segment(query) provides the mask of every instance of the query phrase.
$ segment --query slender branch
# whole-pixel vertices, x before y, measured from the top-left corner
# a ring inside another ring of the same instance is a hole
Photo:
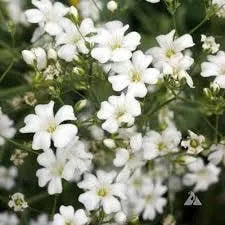
[[[9,65],[5,71],[2,75],[0,79],[0,84],[6,76],[13,66],[14,65],[14,61],[12,59],[12,61]]]

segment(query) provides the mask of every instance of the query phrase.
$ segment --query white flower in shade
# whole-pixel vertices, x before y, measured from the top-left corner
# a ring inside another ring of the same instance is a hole
[[[184,184],[188,186],[190,186],[195,185],[194,190],[195,191],[203,191],[207,190],[210,185],[217,182],[218,181],[218,177],[220,172],[220,168],[217,167],[211,163],[204,165],[203,159],[199,158],[198,159],[188,165],[188,169],[191,171],[185,175],[183,181]]]
[[[139,213],[143,212],[142,213],[143,219],[146,220],[153,220],[156,216],[157,213],[161,213],[163,212],[163,208],[166,204],[167,202],[166,198],[162,197],[166,192],[167,191],[167,187],[163,185],[159,181],[153,182],[152,178],[144,178],[139,195],[136,201],[136,211]]]
[[[218,10],[217,8],[217,15],[218,17],[222,17],[225,18],[225,1],[223,0],[212,0],[212,4],[217,6]]]
[[[117,212],[121,210],[121,204],[119,199],[126,199],[126,185],[122,183],[116,182],[115,181],[117,174],[115,171],[109,172],[108,173],[100,170],[97,171],[97,176],[96,176],[92,174],[87,174],[84,176],[84,180],[79,183],[78,182],[78,187],[87,191],[79,196],[79,201],[84,204],[86,209],[92,211],[90,210],[95,210],[99,208],[99,207],[103,207],[104,213],[109,214]]]
[[[10,214],[7,212],[4,212],[0,213],[0,225],[17,225],[19,224],[19,220],[17,216],[14,214]]]
[[[39,47],[38,48],[34,48],[30,50],[24,50],[22,51],[22,55],[24,60],[27,64],[36,68],[40,71],[46,68],[47,66],[47,55],[44,49]]]
[[[22,211],[28,207],[28,205],[24,198],[24,195],[21,193],[17,193],[13,194],[10,198],[10,202],[9,200],[8,205],[11,209],[12,207],[16,213],[17,212]]]
[[[107,9],[112,12],[114,12],[118,7],[118,6],[117,2],[116,2],[112,0],[108,2],[107,5]]]
[[[0,115],[0,146],[5,144],[5,140],[4,137],[9,139],[14,137],[15,133],[16,133],[16,129],[13,126],[14,122],[5,114],[1,112]]]
[[[151,160],[159,156],[166,155],[166,154],[179,151],[178,146],[180,142],[181,138],[181,133],[174,127],[168,127],[161,133],[159,133],[155,131],[149,131],[143,140],[144,158],[148,160]]]
[[[82,141],[78,140],[75,140],[65,148],[61,149],[58,150],[62,152],[67,159],[67,161],[64,167],[64,171],[63,175],[66,180],[71,180],[75,175],[76,177],[81,175],[85,172],[89,171],[91,167],[91,161],[93,157],[93,155],[87,151],[87,147]]]
[[[54,215],[53,225],[84,225],[88,223],[89,221],[89,219],[86,214],[84,210],[82,209],[80,209],[76,211],[74,209],[72,206],[61,206],[59,210],[61,212]]]
[[[37,159],[38,163],[42,166],[45,167],[38,170],[37,169],[36,175],[38,178],[38,182],[40,187],[44,187],[44,186],[48,185],[48,193],[51,195],[62,192],[62,179],[69,180],[67,175],[70,171],[66,171],[71,168],[65,168],[65,166],[67,162],[67,160],[64,153],[61,149],[57,149],[56,154],[55,156],[54,151],[50,149],[46,149],[44,153],[40,154]]]
[[[71,62],[75,56],[79,52],[84,53],[82,54],[87,54],[89,51],[88,47],[87,47],[85,42],[89,42],[90,44],[90,37],[86,37],[89,35],[94,32],[95,32],[95,30],[93,22],[90,18],[87,18],[82,21],[79,27],[77,26],[69,20],[65,19],[62,23],[63,32],[59,34],[56,38],[56,46],[60,46],[58,52],[58,56],[63,59],[69,62]]]
[[[205,35],[201,35],[201,42],[203,42],[202,47],[203,49],[209,53],[216,54],[214,53],[218,52],[220,45],[221,44],[217,44],[214,37],[212,36],[208,36],[208,37]]]
[[[142,145],[142,135],[139,133],[136,134],[130,137],[130,145],[127,149],[123,148],[120,148],[116,149],[116,157],[113,162],[116,167],[123,167],[123,168],[118,175],[117,180],[122,181],[124,181],[128,179],[133,171],[138,168],[139,168],[144,165],[145,162],[143,158]]]
[[[8,168],[8,170],[6,167],[2,166],[0,166],[0,187],[5,189],[8,190],[12,189],[15,185],[15,178],[17,177],[18,173],[18,172],[17,168],[13,166]]]
[[[124,62],[118,63],[114,63],[112,66],[112,71],[117,74],[115,76],[111,76],[107,79],[112,83],[113,90],[117,91],[121,91],[128,87],[127,92],[135,97],[143,97],[147,94],[147,90],[146,85],[152,84],[156,84],[160,76],[160,72],[157,69],[153,68],[149,68],[149,66],[152,61],[152,57],[149,55],[144,55],[142,51],[137,51],[133,53],[132,60],[130,61],[131,60]]]
[[[65,147],[76,137],[77,131],[77,127],[72,124],[60,124],[69,120],[73,121],[76,120],[72,106],[66,105],[62,106],[58,111],[55,116],[53,112],[54,102],[52,101],[48,104],[40,104],[35,107],[35,114],[31,114],[25,117],[24,121],[25,121],[26,126],[20,129],[20,133],[35,133],[33,139],[32,148],[35,150],[42,149],[44,150],[49,148],[51,144],[51,139],[53,140],[55,148],[56,147],[62,148]]]
[[[52,225],[52,224],[49,220],[47,215],[46,214],[42,214],[38,216],[36,220],[31,220],[30,225]]]
[[[132,54],[132,53],[140,43],[140,39],[141,39],[140,35],[136,32],[131,32],[125,35],[125,33],[128,29],[130,25],[127,25],[123,26],[122,22],[118,21],[112,21],[107,23],[104,26],[98,30],[97,35],[93,37],[93,43],[94,41],[97,45],[98,46],[94,47],[91,53],[92,57],[96,59],[101,63],[105,63],[109,61],[116,62],[126,61],[127,60],[131,58]]]
[[[177,54],[172,58],[171,59],[169,63],[167,62],[162,63],[162,68],[163,74],[164,76],[168,76],[174,80],[175,81],[180,81],[184,78],[189,87],[194,88],[193,83],[193,81],[191,77],[187,72],[187,70],[190,70],[190,68],[194,62],[193,58],[192,58],[188,56],[183,56],[183,54],[179,53],[181,54]]]
[[[159,45],[159,47],[154,47],[148,50],[147,53],[153,56],[155,66],[160,68],[163,61],[164,62],[170,62],[172,58],[178,54],[182,53],[184,50],[193,46],[194,46],[193,40],[191,35],[187,34],[182,35],[181,37],[175,38],[174,39],[175,31],[176,30],[172,30],[171,32],[165,35],[161,35],[157,37],[156,38],[157,41]]]
[[[41,28],[43,29],[49,34],[54,36],[62,32],[62,29],[60,24],[63,20],[65,15],[69,12],[69,8],[65,7],[62,3],[58,2],[53,3],[49,0],[32,0],[32,4],[38,8],[36,9],[30,9],[25,12],[26,17],[29,23],[38,23]]]
[[[17,149],[16,149],[14,153],[11,155],[10,160],[11,161],[13,162],[15,166],[19,166],[23,164],[24,162],[24,158],[28,156],[28,153],[26,152],[21,151],[23,150]]]
[[[153,3],[157,3],[161,1],[159,0],[145,0],[148,2]]]
[[[102,2],[99,0],[92,1],[88,0],[83,0],[79,3],[78,7],[83,18],[91,18],[95,21],[99,19],[100,14],[100,10],[102,10],[103,6]],[[95,6],[97,5],[98,7]]]
[[[217,165],[222,162],[224,166],[225,164],[225,147],[224,143],[219,143],[221,144],[213,144],[210,149],[212,152],[213,150],[213,152],[209,154],[208,159],[209,161],[215,165]]]
[[[134,118],[140,115],[141,114],[141,110],[140,103],[135,99],[131,96],[126,95],[126,97],[123,93],[119,96],[112,96],[108,98],[108,101],[105,101],[101,103],[101,108],[97,114],[97,117],[102,120],[107,120],[102,124],[102,128],[107,131],[111,133],[114,133],[118,131],[118,128],[124,124],[128,124],[126,125],[131,126],[134,124]]]
[[[223,51],[219,51],[216,56],[210,55],[207,57],[208,61],[209,62],[203,62],[201,66],[202,72],[201,71],[201,76],[206,77],[214,76],[216,77],[214,81],[214,82],[220,86],[220,88],[225,88],[225,52]]]
[[[183,140],[181,143],[181,147],[182,146],[185,148],[187,148],[187,153],[190,154],[198,154],[202,151],[204,150],[203,145],[205,142],[205,137],[202,135],[198,135],[193,132],[189,130],[188,132],[189,134],[189,138],[188,136],[187,140]]]

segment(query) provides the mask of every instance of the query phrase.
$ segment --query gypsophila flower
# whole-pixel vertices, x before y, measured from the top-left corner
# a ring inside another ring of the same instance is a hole
[[[52,224],[49,220],[47,215],[46,214],[42,214],[38,216],[36,220],[31,220],[30,225],[52,225]]]
[[[17,193],[13,194],[10,198],[10,201],[8,202],[8,206],[14,210],[15,212],[20,211],[22,211],[28,207],[28,205],[24,198],[24,195],[21,193]]]
[[[130,60],[125,62],[118,63],[114,63],[112,66],[112,71],[117,74],[114,76],[110,76],[108,81],[112,83],[113,90],[117,91],[121,91],[127,88],[127,93],[132,95],[135,97],[143,97],[147,94],[147,90],[146,85],[155,84],[156,84],[158,80],[160,77],[160,73],[157,69],[153,68],[149,68],[149,66],[152,61],[152,57],[148,55],[144,55],[142,51],[137,51],[133,53],[131,62]]]
[[[187,149],[187,153],[189,154],[193,154],[196,155],[200,153],[200,152],[204,150],[203,146],[205,142],[205,137],[202,135],[198,135],[193,132],[189,130],[188,132],[189,134],[189,138],[188,136],[187,140],[183,140],[181,143],[181,147],[182,146]]]
[[[7,212],[3,212],[1,213],[0,214],[0,225],[19,225],[19,221],[18,217],[14,214],[10,214]]]
[[[16,184],[15,180],[18,174],[18,172],[17,168],[13,166],[8,168],[4,167],[5,166],[0,166],[0,188],[4,188],[4,189],[8,190],[12,189],[15,185]]]
[[[201,35],[201,42],[203,42],[202,47],[206,52],[214,54],[219,51],[220,44],[217,44],[214,37],[212,36],[208,36],[208,37],[205,35]]]
[[[103,26],[104,27],[98,29],[96,37],[95,35],[92,40],[97,44],[97,46],[93,48],[92,52],[91,53],[92,57],[96,59],[101,63],[105,63],[109,61],[116,62],[126,61],[126,60],[130,59],[132,55],[132,51],[134,51],[140,43],[140,39],[141,39],[140,35],[136,32],[131,32],[125,35],[125,32],[129,29],[129,24],[124,26],[122,22],[118,21],[111,21],[107,23]]]
[[[208,159],[209,161],[215,165],[217,165],[222,162],[224,166],[225,164],[225,146],[223,142],[218,144],[214,144],[210,147],[210,151],[211,151],[213,152],[209,154]]]
[[[68,62],[70,62],[74,59],[75,55],[79,52],[85,54],[89,52],[88,46],[87,48],[86,43],[90,44],[91,40],[91,38],[87,36],[96,31],[94,27],[93,21],[89,18],[87,18],[82,21],[79,27],[74,25],[70,20],[64,20],[62,24],[63,32],[56,37],[56,46],[60,46],[58,52],[58,56]]]
[[[11,120],[10,119],[7,115],[1,112],[0,117],[0,146],[5,144],[5,140],[4,137],[9,139],[13,138],[16,132],[16,130],[13,126],[14,122]]]
[[[223,0],[212,0],[212,4],[217,6],[217,16],[219,17],[223,17],[224,19],[225,15],[225,1]]]
[[[206,77],[214,76],[216,77],[214,81],[215,83],[219,85],[220,88],[225,88],[225,52],[223,51],[219,51],[216,56],[210,55],[207,57],[208,61],[209,62],[204,62],[201,64],[201,68],[202,72],[201,71],[201,76]]]
[[[113,12],[117,9],[118,5],[116,1],[112,0],[108,2],[107,5],[107,9],[112,12]]]
[[[105,101],[101,103],[101,108],[98,112],[97,114],[98,118],[102,120],[107,120],[102,124],[102,128],[107,131],[111,133],[113,133],[117,132],[119,127],[120,127],[124,124],[131,126],[134,124],[134,118],[140,115],[141,114],[141,110],[140,103],[135,99],[131,96],[127,95],[124,95],[123,93],[119,96],[112,96],[108,98],[108,101]]]
[[[199,158],[198,159],[188,165],[189,173],[185,174],[183,181],[184,184],[188,186],[196,185],[194,187],[194,191],[203,191],[207,190],[210,185],[215,183],[218,182],[218,177],[220,172],[220,168],[217,167],[211,163],[204,165],[203,159]]]
[[[33,92],[27,92],[24,97],[24,100],[27,105],[32,106],[34,106],[37,102],[37,98],[36,100],[35,96]]]
[[[67,159],[64,153],[61,149],[57,149],[56,154],[56,156],[54,153],[52,149],[46,149],[44,153],[40,154],[37,159],[37,160],[40,165],[44,167],[38,170],[37,169],[36,175],[38,178],[38,183],[40,187],[44,187],[44,186],[48,185],[48,193],[51,195],[59,193],[61,193],[63,189],[62,184],[62,179],[70,180],[72,178],[68,179],[68,175],[70,168],[65,168],[66,162],[67,164]]]
[[[16,149],[14,153],[11,155],[10,159],[14,164],[16,166],[21,166],[24,162],[24,158],[28,156],[28,153],[21,151],[23,150],[17,149]]]
[[[32,148],[35,150],[42,149],[44,150],[49,148],[51,144],[51,139],[53,140],[55,148],[56,147],[62,148],[65,147],[76,137],[77,131],[77,127],[72,124],[60,124],[66,121],[70,120],[72,121],[76,120],[72,106],[66,105],[62,106],[58,111],[55,116],[53,112],[54,102],[50,100],[49,104],[40,104],[35,107],[35,114],[31,114],[25,117],[24,121],[25,121],[26,126],[20,129],[20,133],[35,133],[33,139]]]
[[[96,174],[98,174],[96,176],[92,174],[87,174],[84,176],[84,180],[79,183],[78,182],[78,187],[87,191],[79,196],[79,201],[84,204],[85,208],[90,211],[95,210],[101,207],[103,207],[104,213],[109,214],[114,213],[120,211],[121,207],[120,199],[126,199],[126,186],[124,183],[120,183],[115,181],[117,174],[115,171],[112,171],[107,173],[103,171],[99,170],[98,170]]]
[[[76,210],[76,212],[72,206],[61,206],[59,210],[61,212],[54,215],[53,225],[84,225],[88,223],[89,221],[89,219],[86,214],[84,210],[82,209]]]
[[[175,152],[179,151],[178,146],[180,142],[181,138],[181,133],[174,127],[167,127],[161,134],[155,131],[149,131],[146,136],[145,136],[143,141],[144,157],[145,159],[150,160],[155,158],[159,156],[165,155],[171,152]]]
[[[30,9],[25,12],[26,17],[29,23],[38,23],[40,27],[44,29],[47,33],[54,36],[62,32],[62,29],[60,23],[65,19],[64,16],[68,13],[69,9],[59,2],[52,3],[50,0],[32,0],[32,4],[38,8],[36,9]]]

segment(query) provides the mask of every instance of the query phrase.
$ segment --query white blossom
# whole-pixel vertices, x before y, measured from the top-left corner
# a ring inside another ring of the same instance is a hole
[[[159,156],[165,155],[172,152],[176,152],[179,151],[178,146],[180,142],[181,138],[181,133],[174,127],[169,127],[160,133],[153,131],[154,130],[148,132],[143,141],[144,157],[145,159],[150,160],[155,158]]]
[[[7,212],[1,212],[0,215],[0,225],[19,225],[19,221],[18,217],[14,214],[11,214]]]
[[[16,212],[22,211],[28,207],[28,205],[24,198],[24,195],[21,193],[17,193],[13,194],[10,198],[10,201],[8,202],[8,206],[14,210]]]
[[[207,57],[208,61],[209,62],[203,62],[201,66],[202,72],[201,71],[201,76],[206,77],[214,76],[216,77],[214,81],[214,82],[220,86],[220,88],[225,88],[225,53],[224,51],[220,51],[216,54],[218,55],[210,55]]]
[[[187,148],[187,153],[190,154],[198,154],[204,150],[203,145],[205,142],[205,137],[202,135],[198,135],[193,132],[189,130],[188,132],[189,134],[189,138],[188,136],[187,140],[183,140],[181,143],[181,147],[182,146],[185,148]]]
[[[141,39],[140,35],[136,32],[131,32],[127,34],[125,34],[129,27],[129,25],[123,25],[122,22],[118,21],[111,21],[107,23],[103,26],[104,27],[98,29],[96,37],[95,35],[92,40],[97,44],[97,46],[93,48],[92,52],[91,53],[92,57],[96,59],[101,63],[105,63],[110,61],[114,62],[118,62],[125,61],[131,58],[132,54],[132,53],[140,43],[140,39]]]
[[[43,29],[49,34],[54,36],[62,32],[61,23],[63,21],[64,17],[68,12],[70,8],[65,7],[62,3],[58,2],[53,3],[49,0],[32,0],[32,4],[38,8],[32,9],[30,9],[25,12],[25,14],[29,23],[38,23],[41,28]]]
[[[107,79],[112,83],[113,90],[117,91],[121,91],[127,88],[127,93],[132,95],[135,97],[143,97],[147,94],[147,90],[146,85],[152,84],[156,84],[158,80],[160,77],[160,73],[157,69],[153,68],[149,68],[149,66],[152,61],[152,57],[149,55],[144,55],[142,51],[135,51],[132,56],[132,60],[126,61],[127,62],[114,63],[112,66],[112,70],[116,75],[111,76]]]
[[[18,171],[16,167],[12,166],[8,168],[4,167],[5,166],[0,166],[0,188],[4,188],[4,189],[8,190],[12,189],[15,185],[16,184],[15,180],[18,174]]]
[[[212,4],[217,6],[217,16],[219,17],[223,17],[224,19],[225,15],[225,1],[223,0],[212,0]]]
[[[35,114],[30,114],[25,117],[24,121],[26,125],[22,128],[20,130],[21,133],[35,133],[33,139],[32,148],[35,150],[42,149],[44,150],[49,148],[51,144],[51,139],[53,140],[55,148],[56,147],[62,148],[65,147],[76,137],[77,131],[77,127],[72,124],[61,124],[62,122],[70,120],[72,121],[76,120],[72,106],[66,105],[62,106],[58,111],[55,116],[53,112],[54,102],[50,100],[49,104],[40,104],[35,107]]]
[[[220,168],[217,167],[211,163],[204,165],[203,159],[199,158],[198,159],[188,165],[188,168],[190,172],[185,175],[183,181],[185,185],[190,186],[195,185],[194,187],[194,191],[203,191],[207,190],[210,185],[217,182],[218,181],[218,177],[220,172]]]
[[[89,42],[90,44],[91,39],[87,36],[95,32],[95,30],[93,22],[90,18],[87,18],[82,21],[79,27],[77,26],[69,20],[68,19],[63,21],[62,24],[63,32],[56,36],[56,46],[60,46],[58,52],[59,57],[69,62],[71,62],[75,56],[79,52],[84,53],[82,54],[87,54],[89,51],[88,47],[87,47],[85,42]]]
[[[96,176],[92,174],[87,174],[84,176],[84,180],[79,183],[78,182],[78,187],[87,191],[79,196],[79,201],[84,204],[86,209],[89,210],[95,210],[102,206],[105,213],[109,214],[117,212],[121,210],[121,206],[120,199],[126,199],[126,185],[122,183],[119,183],[115,181],[117,173],[114,171],[108,172],[108,173],[101,170],[97,170],[97,176]]]
[[[217,165],[222,162],[224,166],[225,164],[225,147],[224,143],[221,143],[217,144],[213,144],[210,148],[210,150],[213,152],[209,154],[208,159],[209,161],[215,165]]]
[[[123,93],[119,96],[112,96],[108,98],[108,101],[105,101],[101,103],[101,108],[98,112],[97,114],[98,118],[102,120],[107,120],[102,124],[102,128],[107,131],[111,133],[113,133],[117,132],[119,127],[120,127],[124,124],[128,124],[126,125],[131,126],[134,124],[135,117],[139,116],[141,114],[141,110],[140,103],[131,96],[125,95]]]
[[[117,9],[118,5],[117,2],[116,2],[113,0],[112,0],[108,2],[107,5],[107,9],[112,12],[113,12]]]
[[[201,35],[201,42],[203,42],[202,47],[204,50],[210,53],[215,54],[217,52],[218,52],[220,45],[221,44],[217,44],[214,37],[212,36],[208,36],[208,37],[205,35]]]
[[[82,209],[80,209],[76,211],[74,209],[72,206],[61,206],[59,210],[61,212],[54,215],[53,225],[84,225],[88,223],[89,221],[89,219],[86,214],[84,210]]]
[[[38,178],[38,183],[40,187],[44,187],[44,186],[48,185],[48,193],[51,195],[59,193],[61,193],[63,188],[62,185],[62,179],[69,180],[72,178],[68,179],[68,174],[71,171],[67,171],[71,168],[65,167],[65,166],[67,162],[67,159],[64,152],[60,149],[57,149],[56,154],[56,156],[54,153],[52,149],[46,149],[44,153],[40,154],[37,159],[38,163],[42,166],[45,167],[38,170],[37,169],[36,175]]]

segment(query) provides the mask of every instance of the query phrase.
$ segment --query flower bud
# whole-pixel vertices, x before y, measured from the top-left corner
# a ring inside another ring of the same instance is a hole
[[[210,84],[210,88],[215,95],[217,95],[218,94],[220,90],[220,86],[216,83],[215,84],[214,82]]]
[[[116,147],[115,141],[112,139],[104,139],[103,143],[107,148],[112,149]]]
[[[75,106],[75,110],[78,112],[85,108],[87,105],[88,101],[85,99],[78,101]]]
[[[118,5],[115,1],[111,0],[113,1],[109,1],[107,5],[107,9],[112,12],[113,12],[117,9]]]
[[[121,211],[121,212],[116,213],[115,218],[115,220],[117,224],[121,224],[121,225],[126,223],[127,217],[125,213]]]
[[[50,48],[47,53],[48,57],[48,59],[57,60],[57,52],[52,48]]]
[[[75,8],[77,7],[71,6],[70,9],[69,14],[70,12],[71,20],[75,23],[77,23],[79,20],[79,14],[77,9]]]
[[[24,60],[26,63],[27,64],[33,66],[34,66],[35,58],[36,58],[33,52],[28,50],[23,50],[22,52],[22,56]]]

